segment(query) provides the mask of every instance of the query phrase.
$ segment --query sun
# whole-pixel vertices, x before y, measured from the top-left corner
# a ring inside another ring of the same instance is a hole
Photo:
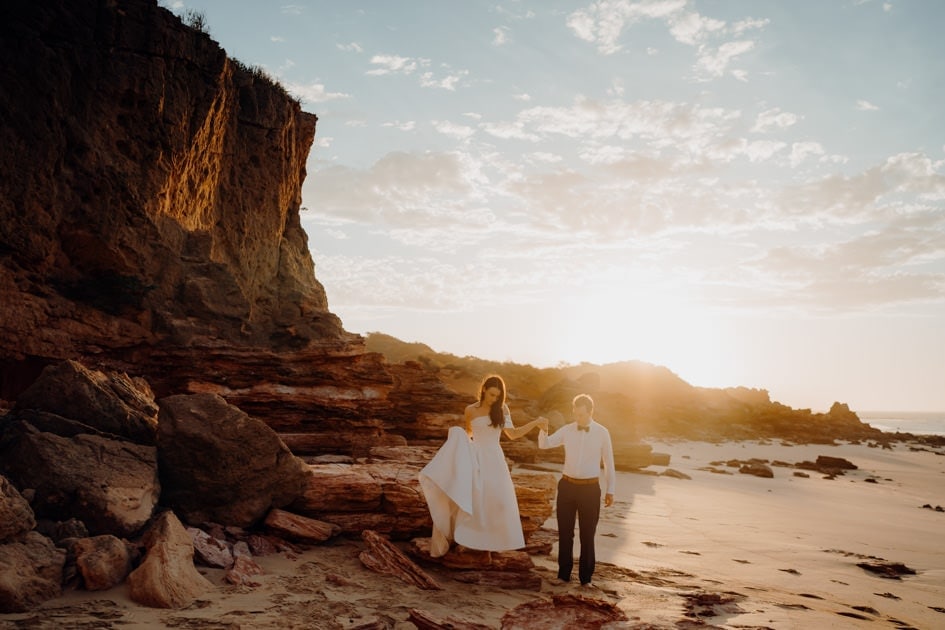
[[[554,325],[553,346],[549,351],[559,356],[561,361],[568,363],[588,362],[598,364],[632,360],[639,360],[668,368],[693,385],[712,387],[730,385],[731,340],[730,325],[717,313],[683,296],[667,294],[664,290],[644,290],[626,287],[586,293],[560,309]]]

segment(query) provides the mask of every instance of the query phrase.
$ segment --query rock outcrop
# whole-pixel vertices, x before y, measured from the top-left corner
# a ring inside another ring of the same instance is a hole
[[[94,0],[5,1],[0,29],[1,145],[0,243],[6,282],[3,317],[4,354],[9,357],[70,358],[159,343],[182,346],[219,342],[284,348],[303,347],[312,339],[344,339],[340,321],[328,311],[325,292],[316,280],[298,214],[305,161],[314,137],[316,119],[263,74],[234,61],[206,34],[190,27],[152,0],[130,0],[119,4]]]
[[[332,450],[352,454],[366,444],[385,444],[386,434],[415,431],[418,412],[451,404],[458,397],[419,365],[389,366],[380,354],[366,352],[362,337],[347,332],[329,308],[325,291],[317,279],[300,217],[301,187],[318,120],[263,72],[232,59],[208,34],[186,24],[152,0],[115,3],[98,0],[9,0],[0,11],[0,197],[0,400],[15,401],[46,366],[68,360],[147,379],[158,398],[179,394],[215,393],[282,433],[327,433],[346,423],[375,424],[366,431],[340,432]]]

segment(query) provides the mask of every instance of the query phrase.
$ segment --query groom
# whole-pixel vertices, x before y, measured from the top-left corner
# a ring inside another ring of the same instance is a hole
[[[613,503],[615,488],[614,459],[610,435],[608,429],[592,419],[594,401],[588,394],[579,394],[572,400],[572,414],[575,421],[565,425],[549,437],[547,419],[541,418],[538,446],[544,449],[563,445],[565,449],[563,473],[557,488],[556,513],[559,536],[558,563],[558,578],[563,581],[570,581],[573,565],[573,544],[576,518],[579,526],[580,554],[578,574],[582,586],[590,585],[596,562],[594,545],[597,524],[599,520],[601,499],[600,470],[603,463],[605,493],[603,506],[610,507]]]

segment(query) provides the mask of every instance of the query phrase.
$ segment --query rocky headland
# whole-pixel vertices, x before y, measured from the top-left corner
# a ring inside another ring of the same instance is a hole
[[[544,369],[449,356],[378,334],[365,338],[345,331],[319,282],[299,217],[306,161],[318,120],[262,71],[230,58],[217,42],[150,0],[9,0],[0,9],[0,380],[0,612],[29,610],[73,585],[103,590],[127,579],[134,600],[149,606],[180,607],[209,588],[193,562],[226,569],[231,584],[252,584],[255,555],[317,543],[339,536],[363,537],[371,547],[364,564],[416,579],[415,566],[389,542],[413,540],[420,550],[431,523],[415,475],[455,423],[485,372],[505,376],[516,421],[542,413],[561,425],[577,392],[594,394],[599,419],[612,430],[620,469],[637,470],[670,458],[647,447],[646,439],[678,437],[702,440],[777,439],[799,443],[893,439],[865,424],[842,402],[824,414],[782,406],[760,390],[695,388],[665,368],[634,362]],[[514,476],[529,548],[523,557],[496,558],[492,568],[526,580],[530,553],[548,553],[551,538],[540,528],[551,512],[555,476],[541,465],[556,460],[528,439],[506,444],[509,461],[533,467]],[[452,557],[452,562],[474,567],[475,560]]]

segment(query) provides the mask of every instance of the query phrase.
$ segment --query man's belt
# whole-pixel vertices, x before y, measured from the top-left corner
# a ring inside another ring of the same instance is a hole
[[[563,479],[568,482],[577,485],[585,485],[598,484],[599,482],[599,477],[587,478],[574,478],[567,475],[562,475]]]

